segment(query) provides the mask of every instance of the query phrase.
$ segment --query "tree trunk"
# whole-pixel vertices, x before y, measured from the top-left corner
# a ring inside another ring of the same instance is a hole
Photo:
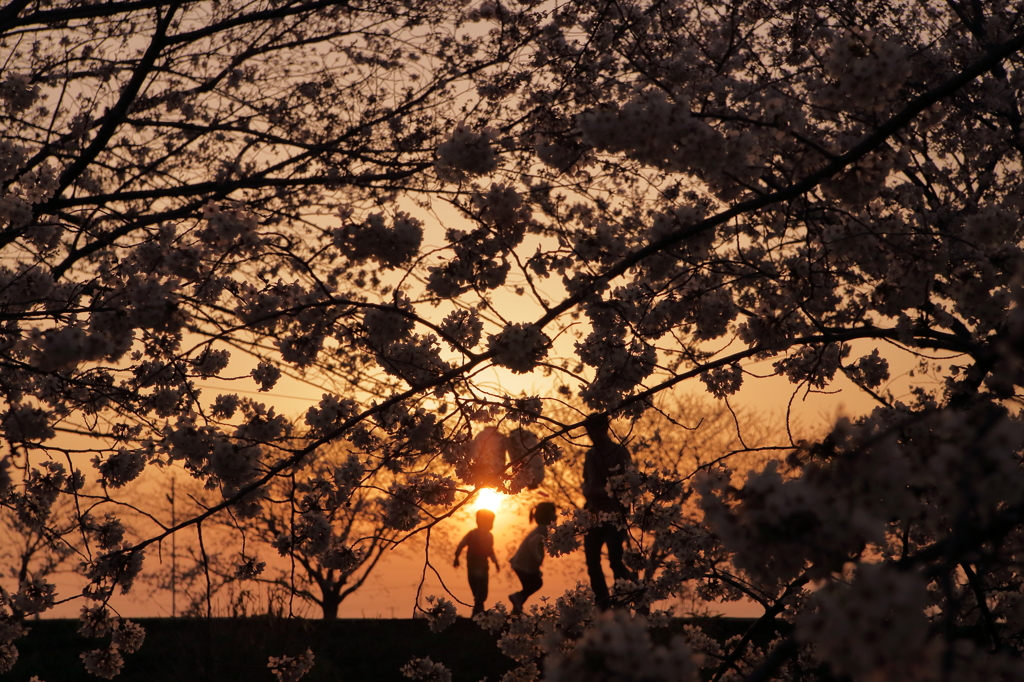
[[[323,620],[336,620],[339,606],[342,601],[336,593],[323,594],[324,595],[320,604],[322,611],[322,616]]]

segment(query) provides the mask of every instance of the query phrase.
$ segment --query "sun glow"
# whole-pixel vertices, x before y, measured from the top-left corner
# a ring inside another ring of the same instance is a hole
[[[484,509],[497,513],[501,507],[505,496],[490,488],[483,488],[479,490],[473,503],[472,510],[474,512]]]

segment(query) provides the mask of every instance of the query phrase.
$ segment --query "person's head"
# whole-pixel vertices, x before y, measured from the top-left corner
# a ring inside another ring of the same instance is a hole
[[[608,438],[609,424],[609,419],[607,415],[600,413],[592,413],[587,416],[584,421],[584,427],[592,441],[599,439],[604,439]]]
[[[548,526],[556,520],[557,516],[557,509],[554,503],[550,502],[541,502],[534,507],[530,512],[530,520],[536,522],[538,526]]]
[[[493,527],[495,516],[494,512],[486,509],[479,509],[476,514],[476,519],[477,527],[483,530],[490,531]]]

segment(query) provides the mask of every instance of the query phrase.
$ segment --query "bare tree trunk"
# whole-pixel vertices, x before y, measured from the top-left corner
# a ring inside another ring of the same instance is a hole
[[[323,620],[337,620],[338,610],[342,600],[336,592],[332,591],[328,593],[325,593],[320,604],[322,611],[322,616]]]

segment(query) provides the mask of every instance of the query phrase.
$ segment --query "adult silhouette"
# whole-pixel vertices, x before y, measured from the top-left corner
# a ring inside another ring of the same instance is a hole
[[[609,430],[609,421],[606,415],[595,413],[585,418],[584,425],[593,446],[587,451],[584,464],[582,492],[586,500],[586,509],[603,519],[585,534],[584,546],[587,569],[597,606],[604,611],[612,605],[601,561],[602,548],[606,546],[610,565],[614,578],[634,580],[635,576],[623,563],[623,547],[627,534],[625,526],[625,510],[622,504],[607,491],[608,477],[623,473],[632,463],[631,457],[626,448],[612,440]]]

